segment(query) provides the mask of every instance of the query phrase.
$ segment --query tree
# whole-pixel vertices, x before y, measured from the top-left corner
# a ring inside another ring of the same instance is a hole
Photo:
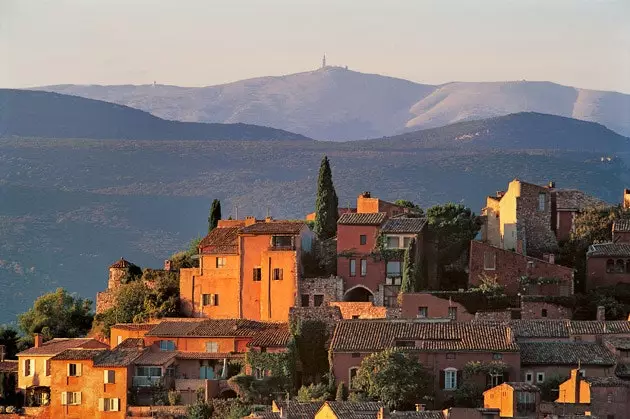
[[[402,409],[410,407],[421,399],[428,387],[430,376],[426,369],[415,359],[399,349],[395,348],[372,354],[365,358],[358,369],[354,384],[356,388],[372,399],[381,401],[391,409]]]
[[[427,217],[431,233],[435,239],[437,246],[437,253],[438,269],[442,278],[444,266],[454,262],[468,249],[470,240],[474,239],[481,227],[480,219],[468,208],[460,204],[448,203],[444,205],[439,205],[432,207],[427,210]]]
[[[211,418],[214,410],[212,405],[202,402],[198,402],[187,407],[187,419],[207,419]]]
[[[336,235],[338,212],[338,198],[333,184],[331,168],[327,156],[324,156],[321,162],[318,179],[317,194],[315,212],[316,213],[314,231],[320,240],[325,240],[333,237]]]
[[[219,219],[221,221],[221,205],[220,200],[214,199],[211,206],[210,213],[208,219],[208,234],[217,227]]]
[[[338,401],[343,401],[346,399],[347,395],[346,388],[344,382],[340,382],[337,387],[335,400]]]
[[[304,403],[329,400],[330,396],[327,389],[327,385],[323,383],[318,384],[311,384],[308,386],[302,386],[298,390],[296,401]]]
[[[43,334],[45,338],[49,339],[57,337],[68,337],[72,338],[84,336],[91,328],[93,317],[91,311],[92,301],[70,294],[61,287],[54,292],[46,294],[36,299],[33,308],[18,316],[19,327],[25,334],[30,335],[37,333]]]
[[[415,262],[416,246],[416,242],[415,238],[412,238],[409,243],[408,247],[405,249],[403,265],[403,273],[401,286],[400,291],[402,293],[414,292],[418,290],[417,278],[417,271]]]
[[[4,347],[4,359],[13,359],[18,351],[19,337],[17,331],[11,327],[7,326],[0,326],[0,345]]]
[[[395,203],[393,204],[403,207],[412,209],[415,213],[419,215],[423,215],[424,211],[421,207],[408,200],[399,199],[393,202]]]

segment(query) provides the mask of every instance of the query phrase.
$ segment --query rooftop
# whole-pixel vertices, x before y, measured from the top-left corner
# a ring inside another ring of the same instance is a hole
[[[54,356],[68,349],[81,348],[88,346],[92,347],[106,347],[106,345],[94,339],[88,338],[56,338],[49,341],[45,342],[39,347],[33,347],[21,352],[16,355],[21,356]]]
[[[382,227],[380,232],[387,233],[412,233],[416,234],[421,233],[423,229],[427,222],[427,218],[394,218],[386,221]]]
[[[51,358],[51,360],[93,360],[108,350],[103,348],[104,349],[67,349],[62,352]]]
[[[324,403],[325,402],[318,402],[302,403],[295,401],[277,401],[273,403],[282,411],[283,417],[287,418],[296,419],[312,419]]]
[[[505,324],[477,322],[428,322],[416,320],[401,320],[372,319],[368,320],[344,320],[337,324],[330,347],[335,351],[375,351],[382,350],[396,346],[398,341],[414,342],[414,347],[408,345],[407,349],[430,351],[518,351],[518,346],[511,340],[509,327]]]
[[[0,362],[0,372],[17,372],[18,370],[18,361],[16,360],[5,360]]]
[[[134,264],[128,261],[121,257],[119,260],[110,265],[110,268],[119,268],[119,269],[123,268],[127,268],[131,266],[135,266]]]
[[[614,221],[612,231],[615,232],[630,232],[630,219],[620,219]]]
[[[515,390],[517,391],[534,392],[539,392],[540,390],[538,387],[530,383],[524,382],[506,382],[505,384],[509,385],[511,387]]]
[[[146,351],[142,353],[142,355],[134,359],[134,364],[139,365],[161,366],[166,364],[172,360],[175,359],[178,354],[178,351],[160,351],[156,352]]]
[[[630,381],[622,380],[615,376],[595,377],[590,377],[588,376],[583,378],[583,380],[589,383],[593,387],[630,387]]]
[[[103,351],[99,356],[94,359],[94,367],[107,367],[111,368],[116,367],[125,367],[131,364],[143,354],[147,350],[137,347],[127,347],[122,344],[132,339],[126,339],[123,343],[112,350]]]
[[[612,347],[618,350],[630,350],[630,337],[609,337],[605,339]]]
[[[238,249],[238,237],[239,227],[219,227],[214,229],[205,237],[201,241],[198,246],[198,247],[202,249],[202,253],[208,254],[231,253],[237,253]]]
[[[592,244],[589,248],[587,253],[587,257],[630,257],[630,243],[599,243],[597,244]]]
[[[110,327],[113,329],[131,331],[147,331],[154,327],[155,327],[156,323],[119,323]]]
[[[296,235],[300,234],[301,230],[307,225],[304,221],[272,220],[268,221],[260,221],[240,229],[240,233],[245,234],[264,235],[275,234]]]
[[[558,210],[583,210],[589,207],[602,206],[607,204],[605,202],[582,191],[574,189],[553,189],[556,194],[556,206]]]
[[[371,419],[375,418],[375,414],[383,407],[383,404],[379,402],[367,402],[331,401],[325,402],[335,414],[337,417],[346,419]]]
[[[527,343],[518,343],[521,350],[521,364],[526,365],[576,365],[580,364],[585,365],[615,365],[615,357],[610,351],[600,344],[587,342],[529,342]]]
[[[382,224],[386,218],[387,213],[345,213],[340,216],[336,224],[343,225],[371,225],[378,226]]]

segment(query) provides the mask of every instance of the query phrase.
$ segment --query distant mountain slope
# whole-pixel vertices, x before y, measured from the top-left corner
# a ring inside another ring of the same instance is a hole
[[[164,120],[143,111],[125,106],[80,97],[40,91],[5,89],[0,89],[0,136],[12,135],[30,137],[63,138],[118,139],[151,140],[199,140],[218,139],[243,140],[306,139],[304,136],[277,129],[260,126],[241,124],[195,123]]]
[[[277,77],[254,78],[221,85],[197,88],[156,85],[87,86],[77,85],[43,86],[36,89],[70,94],[122,104],[144,110],[167,119],[198,122],[251,123],[284,129],[318,139],[338,140],[361,139],[397,134],[407,130],[437,127],[465,120],[480,119],[525,111],[537,112],[570,117],[600,123],[623,135],[630,135],[630,95],[612,92],[588,90],[564,86],[548,82],[530,82],[526,81],[479,83],[458,82],[437,86],[424,85],[400,79],[356,72],[337,67],[328,67],[319,70]]]

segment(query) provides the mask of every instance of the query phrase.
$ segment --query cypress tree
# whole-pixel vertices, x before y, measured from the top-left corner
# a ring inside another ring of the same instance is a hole
[[[314,231],[318,238],[323,240],[336,236],[338,212],[338,198],[333,184],[332,175],[328,158],[324,156],[321,162],[319,173],[315,213],[316,212]]]
[[[338,401],[343,401],[346,399],[346,395],[344,382],[340,382],[337,387],[335,400]]]
[[[221,218],[221,207],[220,200],[214,199],[211,206],[210,213],[208,219],[208,233],[209,233],[218,226],[218,222]]]
[[[403,274],[400,292],[404,293],[417,291],[416,277],[415,262],[416,245],[415,238],[412,238],[409,243],[408,247],[405,249],[403,267]]]

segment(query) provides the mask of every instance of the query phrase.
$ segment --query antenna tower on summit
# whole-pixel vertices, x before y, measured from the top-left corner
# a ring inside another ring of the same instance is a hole
[[[324,53],[322,61],[322,68],[325,68],[326,66],[326,56]]]

